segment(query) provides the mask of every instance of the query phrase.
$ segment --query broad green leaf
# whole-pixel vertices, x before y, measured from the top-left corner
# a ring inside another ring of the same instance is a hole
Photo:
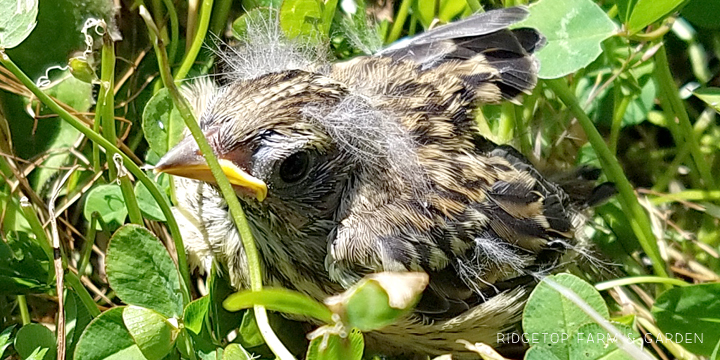
[[[451,21],[466,10],[467,6],[467,0],[440,0],[440,9],[438,14],[438,18],[442,21],[446,23]]]
[[[151,220],[160,221],[167,221],[160,207],[155,199],[147,188],[143,183],[138,181],[135,186],[134,191],[139,207],[143,216]],[[167,188],[169,185],[169,179],[167,175],[161,174],[157,183],[160,189]],[[166,200],[169,200],[162,190],[161,193]]]
[[[0,207],[5,210],[5,214],[0,225],[2,225],[4,230],[8,232],[19,232],[32,233],[32,229],[24,216],[18,199],[15,193],[10,191],[7,187],[0,189]]]
[[[137,225],[125,225],[116,232],[111,238],[106,255],[106,271],[110,285],[120,299],[127,304],[140,306],[154,310],[169,318],[174,317],[179,318],[183,312],[183,300],[179,277],[175,266],[167,251],[158,238],[145,228]]]
[[[280,15],[280,25],[282,29],[289,38],[303,37],[307,40],[317,39],[319,34],[323,32],[324,26],[322,23],[323,19],[323,15],[321,6],[318,0],[284,0],[280,8],[279,17]]]
[[[170,353],[172,349],[179,330],[167,322],[167,318],[152,310],[132,305],[124,308],[122,315],[124,323],[130,334],[133,338],[143,354],[149,360],[160,360]]]
[[[629,20],[632,13],[634,7],[638,0],[617,0],[616,4],[618,8],[618,14],[621,21],[625,23]]]
[[[320,320],[326,323],[332,323],[332,312],[324,305],[306,295],[293,291],[281,288],[272,288],[268,287],[260,291],[246,291],[238,292],[229,296],[223,303],[223,307],[230,311],[236,311],[251,308],[255,305],[263,305],[269,310],[312,317]]]
[[[677,341],[684,347],[694,353],[707,356],[711,354],[715,345],[720,339],[720,287],[720,283],[710,283],[706,284],[700,284],[683,287],[673,288],[661,294],[657,299],[652,309],[652,313],[660,330],[666,333],[679,334],[685,338],[681,341]]]
[[[23,359],[30,357],[34,352],[40,349],[47,349],[52,350],[47,352],[43,358],[45,360],[51,360],[56,358],[56,340],[55,336],[51,330],[44,326],[36,323],[32,323],[24,326],[18,330],[15,339],[14,348]]]
[[[151,149],[160,155],[164,155],[169,149],[181,140],[184,128],[184,123],[177,109],[175,108],[168,90],[163,88],[154,95],[148,102],[145,107],[142,118],[142,128],[146,139]]]
[[[568,337],[576,332],[584,323],[593,322],[592,318],[570,300],[551,287],[543,280],[534,290],[531,294],[526,305],[523,316],[523,329],[526,333],[541,334],[545,333],[552,334],[562,334]],[[548,278],[573,291],[591,307],[607,319],[610,315],[601,295],[592,285],[573,275],[567,274],[559,274],[548,277]],[[570,350],[568,341],[553,341],[549,338],[538,337],[540,342],[534,347],[543,347],[548,349],[560,359],[566,360],[570,359],[569,354]]]
[[[617,347],[618,338],[610,334],[603,328],[599,325],[595,323],[591,323],[581,326],[571,338],[569,342],[570,346],[570,359],[577,360],[631,360],[635,358]],[[639,334],[630,327],[626,325],[614,324],[621,332],[623,336],[639,345],[643,342]]]
[[[407,272],[383,272],[369,275],[341,294],[332,297],[325,300],[326,305],[335,313],[339,315],[345,325],[363,331],[377,330],[393,323],[413,309],[419,300],[429,280],[425,273]]]
[[[323,16],[322,17],[321,31],[326,37],[330,35],[330,30],[336,10],[337,6],[339,0],[320,0],[320,3]]]
[[[101,314],[88,325],[78,342],[74,355],[74,360],[146,360],[139,348],[135,343],[124,323],[122,315],[125,307],[116,307],[108,310]]]
[[[4,329],[0,334],[0,358],[3,358],[3,355],[6,349],[12,342],[11,335],[12,337],[12,331],[14,330],[15,326],[15,324]]]
[[[222,360],[251,360],[255,358],[238,344],[230,344],[224,349]]]
[[[255,316],[253,310],[247,309],[243,316],[242,322],[238,330],[240,334],[240,341],[242,345],[247,348],[252,348],[264,344],[265,340],[262,335],[257,324]]]
[[[682,16],[694,25],[702,28],[715,30],[720,28],[720,17],[716,15],[720,14],[720,1],[714,0],[690,0],[683,8],[681,12]]]
[[[208,277],[208,295],[210,299],[209,310],[209,317],[212,331],[217,338],[223,338],[227,336],[229,332],[237,328],[241,325],[244,313],[238,312],[230,312],[223,307],[223,301],[230,295],[237,291],[231,286],[227,277],[219,277],[214,264]]]
[[[184,309],[183,322],[186,329],[196,334],[199,334],[203,327],[205,318],[209,310],[209,303],[210,297],[207,295],[189,303]]]
[[[66,149],[72,147],[79,137],[81,133],[68,123],[57,118],[58,122],[53,130],[53,134],[43,147],[48,150],[53,149],[58,151],[50,151],[50,156],[43,162],[43,166],[34,172],[32,180],[33,188],[38,189],[42,189],[47,186],[48,182],[57,177],[60,172],[57,169],[65,166],[72,157]],[[62,72],[65,79],[48,89],[47,93],[68,105],[79,112],[85,112],[89,110],[93,102],[92,93],[92,85],[81,81],[71,76],[67,76],[67,72]],[[44,115],[55,114],[43,106],[40,114]]]
[[[343,338],[336,334],[326,334],[327,342],[322,335],[314,338],[309,345],[306,358],[316,360],[332,360],[336,359],[351,360],[358,360],[362,359],[364,348],[364,341],[362,333],[356,329],[352,329],[347,337]]]
[[[7,49],[14,48],[26,39],[35,27],[38,10],[38,0],[0,0],[0,8],[4,10],[0,12],[0,49]]]
[[[432,23],[435,17],[435,12],[436,4],[435,0],[417,0],[412,2],[412,6],[413,12],[424,28],[427,29]]]
[[[29,356],[24,359],[27,360],[43,360],[47,354],[51,349],[47,348],[36,348]]]
[[[7,234],[7,242],[0,240],[0,295],[11,295],[33,293],[42,293],[54,287],[54,283],[47,283],[53,279],[48,279],[48,269],[51,267],[50,262],[45,253],[29,236],[35,236],[22,232],[11,232]]]
[[[634,34],[640,31],[649,25],[669,15],[678,9],[678,7],[686,0],[638,0],[634,7],[629,20],[626,25],[629,33]]]
[[[524,360],[560,360],[560,358],[555,355],[552,351],[547,348],[538,346],[532,346],[525,354]]]
[[[84,330],[93,319],[88,310],[74,291],[68,289],[66,292],[65,308],[66,318],[66,350],[68,354],[72,354]]]
[[[120,186],[114,183],[95,186],[86,196],[83,213],[86,220],[91,221],[93,212],[98,212],[105,223],[115,228],[123,224],[128,212]],[[98,223],[98,229],[101,229]]]
[[[705,102],[709,106],[713,108],[716,111],[720,113],[720,88],[713,87],[704,88],[700,89],[694,91],[693,94]]]
[[[558,78],[574,72],[588,65],[602,53],[601,42],[616,33],[617,27],[598,5],[589,0],[543,0],[529,6],[530,16],[524,21],[514,27],[530,27],[538,29],[547,39],[547,45],[536,54],[540,64],[539,77],[545,79]]]

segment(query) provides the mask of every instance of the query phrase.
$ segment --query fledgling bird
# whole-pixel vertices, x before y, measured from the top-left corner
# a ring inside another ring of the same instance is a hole
[[[509,146],[498,146],[480,136],[473,113],[478,105],[515,99],[535,87],[538,64],[532,54],[545,40],[535,29],[507,29],[528,15],[524,7],[485,12],[429,31],[370,55],[331,64],[309,55],[303,47],[285,39],[273,25],[255,31],[261,44],[248,43],[225,57],[232,69],[230,83],[221,87],[204,80],[185,89],[201,127],[244,206],[261,255],[264,283],[298,290],[320,300],[343,291],[368,273],[387,271],[424,271],[431,281],[414,313],[403,321],[366,335],[367,346],[386,354],[463,354],[464,346],[455,340],[496,344],[499,333],[510,331],[519,320],[524,303],[534,283],[534,276],[558,269],[566,254],[583,245],[576,234],[583,221],[581,210],[608,193],[599,187],[571,196],[559,185],[546,179],[520,154]],[[177,202],[175,210],[192,264],[207,269],[214,261],[224,265],[234,287],[243,288],[249,285],[245,254],[231,217],[193,138],[188,136],[159,161],[155,170],[183,177],[175,179]],[[578,171],[576,178],[592,182],[598,178],[592,171]]]

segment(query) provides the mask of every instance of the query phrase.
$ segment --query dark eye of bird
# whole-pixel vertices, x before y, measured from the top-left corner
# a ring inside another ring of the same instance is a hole
[[[279,175],[282,180],[287,183],[294,183],[303,179],[307,174],[310,167],[310,156],[306,151],[301,151],[291,155],[282,162],[279,171]]]

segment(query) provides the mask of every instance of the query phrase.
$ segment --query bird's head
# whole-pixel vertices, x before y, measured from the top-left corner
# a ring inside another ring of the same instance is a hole
[[[299,229],[314,219],[328,218],[337,207],[343,185],[347,181],[349,170],[342,151],[323,126],[313,119],[308,110],[332,108],[345,97],[346,91],[341,85],[324,76],[298,70],[266,75],[257,79],[235,82],[223,88],[210,91],[197,91],[189,97],[194,106],[202,130],[234,189],[244,203],[287,226]],[[182,141],[163,156],[156,166],[156,171],[212,183],[215,181],[194,139],[188,134]]]

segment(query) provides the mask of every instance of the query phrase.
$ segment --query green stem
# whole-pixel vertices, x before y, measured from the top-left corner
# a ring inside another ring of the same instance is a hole
[[[718,189],[709,166],[702,153],[692,125],[684,105],[676,87],[671,73],[669,67],[665,45],[655,53],[655,76],[662,94],[661,101],[665,100],[662,104],[663,108],[669,108],[674,115],[677,116],[681,138],[675,139],[679,146],[687,143],[694,163],[706,187],[712,190]],[[667,121],[672,122],[674,117],[669,117]]]
[[[54,255],[52,245],[39,218],[37,213],[29,201],[25,198],[20,200],[20,207],[22,210],[25,218],[30,226],[35,237],[35,241],[43,250],[49,261],[53,261]],[[50,276],[54,276],[52,273]]]
[[[685,145],[680,147],[678,152],[673,159],[668,167],[658,180],[655,183],[652,188],[655,191],[660,192],[665,191],[668,185],[673,178],[675,178],[677,171],[681,164],[685,162],[690,152],[689,148],[686,143]]]
[[[189,50],[186,53],[186,55],[179,69],[175,75],[174,80],[178,82],[182,81],[187,75],[195,61],[198,54],[201,48],[208,29],[211,14],[213,5],[213,0],[203,0],[200,12],[200,16],[198,24],[198,28],[195,34]]]
[[[79,276],[83,276],[87,267],[89,263],[92,250],[95,240],[97,231],[96,228],[98,221],[99,216],[100,216],[98,212],[93,212],[91,216],[91,220],[85,237],[85,242],[84,246],[82,250],[79,264],[77,268]]]
[[[693,189],[670,194],[666,196],[660,196],[651,200],[651,202],[655,205],[671,202],[675,202],[680,200],[685,201],[706,201],[711,202],[720,201],[720,190],[707,191],[701,190],[691,190]]]
[[[155,50],[161,77],[172,98],[175,105],[197,144],[226,202],[239,234],[247,260],[247,264],[250,277],[250,286],[252,291],[262,291],[262,271],[259,257],[254,238],[240,203],[230,183],[222,170],[214,153],[193,114],[187,101],[180,93],[172,78],[164,45],[158,36],[157,29],[150,15],[145,8],[140,6],[140,14],[146,23],[151,42]],[[291,354],[277,338],[270,327],[267,321],[266,311],[263,307],[255,306],[255,314],[262,334],[271,350],[281,359],[289,359],[293,358]]]
[[[643,249],[652,262],[653,269],[658,276],[669,277],[663,260],[660,255],[656,240],[652,230],[649,218],[639,203],[632,187],[616,158],[611,152],[588,116],[582,109],[576,97],[568,87],[564,79],[552,79],[545,82],[572,112],[578,120],[597,155],[608,178],[613,181],[619,192],[618,199],[624,211],[628,216],[631,227]]]
[[[100,91],[98,95],[98,100],[96,112],[100,114],[102,125],[102,135],[113,145],[117,145],[117,138],[114,115],[114,88],[115,54],[114,43],[108,34],[104,34],[103,39]],[[109,172],[109,178],[112,182],[117,176],[117,170],[114,163],[111,160],[115,152],[110,149],[106,149],[106,156]]]
[[[96,317],[100,315],[100,311],[97,305],[85,287],[82,283],[78,275],[71,271],[67,271],[65,275],[65,282],[73,289],[89,312],[92,317]]]
[[[229,13],[232,5],[232,0],[218,0],[215,6],[213,11],[213,15],[211,19],[211,23],[210,30],[211,32],[220,36],[225,29],[229,17]]]
[[[31,318],[29,312],[25,295],[17,295],[17,299],[18,305],[21,315],[22,325],[26,325],[31,323]]]
[[[532,135],[530,126],[533,115],[540,93],[539,88],[530,94],[523,97],[523,105],[514,107],[516,112],[515,116],[516,122],[516,127],[515,131],[516,135],[519,139],[522,154],[530,154],[532,151]]]
[[[595,287],[598,291],[602,291],[610,289],[616,287],[632,285],[636,284],[649,283],[656,283],[679,286],[683,287],[685,286],[689,286],[690,284],[684,281],[678,279],[662,277],[652,276],[637,276],[633,277],[629,277],[601,282],[596,284]]]
[[[688,351],[681,345],[669,339],[663,334],[666,334],[651,321],[641,316],[636,317],[637,321],[642,327],[646,329],[649,334],[657,338],[655,341],[662,344],[676,359],[689,360],[698,360],[698,357]]]
[[[61,118],[86,136],[87,138],[105,148],[107,152],[118,153],[123,159],[126,168],[140,181],[145,185],[159,205],[167,220],[168,227],[175,244],[177,254],[179,271],[183,280],[183,295],[186,303],[190,303],[190,295],[189,290],[191,285],[188,265],[180,231],[171,209],[167,201],[155,184],[128,156],[123,153],[112,143],[97,133],[88,128],[78,119],[60,106],[39,88],[35,84],[32,80],[27,77],[7,55],[4,51],[0,50],[0,62],[22,82],[40,101],[57,114]]]
[[[610,143],[609,147],[612,154],[616,154],[618,141],[624,115],[631,101],[631,97],[622,95],[621,85],[615,84],[614,95],[615,103],[610,136]]]
[[[138,225],[143,226],[143,220],[142,216],[134,191],[133,186],[129,177],[127,174],[122,174],[124,175],[119,176],[121,189],[125,202],[128,212],[129,217],[131,222]]]
[[[97,143],[93,142],[92,145],[92,164],[94,173],[101,173],[100,156],[100,148]],[[100,133],[101,113],[96,109],[94,117],[93,128],[94,133]]]
[[[473,13],[475,13],[479,12],[483,10],[482,6],[479,2],[478,0],[466,0],[467,3]]]
[[[400,37],[401,33],[409,12],[410,6],[413,0],[402,0],[401,4],[389,34],[385,41],[386,44],[389,44],[395,41]]]
[[[515,110],[514,107],[516,106],[511,103],[506,102],[501,105],[501,112],[499,122],[499,127],[497,136],[500,140],[501,143],[505,144],[511,141],[513,137],[513,132],[515,128],[516,124]]]
[[[163,0],[169,16],[171,27],[171,38],[169,46],[169,60],[172,64],[175,60],[179,43],[179,28],[178,15],[172,0]]]

